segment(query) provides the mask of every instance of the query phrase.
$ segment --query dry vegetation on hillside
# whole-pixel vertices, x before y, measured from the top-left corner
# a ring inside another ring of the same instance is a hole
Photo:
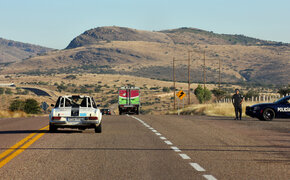
[[[76,73],[123,74],[168,80],[172,80],[172,58],[181,59],[187,59],[188,50],[192,51],[191,79],[196,82],[202,81],[203,52],[205,49],[206,55],[207,77],[207,81],[217,81],[218,67],[218,59],[222,61],[222,81],[227,82],[248,81],[253,82],[275,84],[285,84],[289,83],[288,73],[290,70],[289,58],[290,52],[290,46],[287,44],[282,44],[260,40],[239,35],[221,35],[205,31],[193,29],[182,29],[157,32],[141,31],[127,28],[113,27],[104,27],[90,30],[75,38],[68,47],[68,49],[51,52],[44,56],[40,56],[25,60],[21,62],[2,67],[1,73],[16,73],[37,74],[72,73]],[[186,75],[182,75],[186,68],[184,63],[176,64],[177,72],[177,80],[183,80]]]

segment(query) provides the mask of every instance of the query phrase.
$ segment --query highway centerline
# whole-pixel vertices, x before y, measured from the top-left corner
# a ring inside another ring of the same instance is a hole
[[[36,133],[32,133],[12,146],[7,150],[4,152],[0,154],[0,168],[1,168],[6,164],[12,160],[14,158],[20,154],[31,145],[46,133],[42,133],[34,132]],[[49,125],[44,127],[38,130],[39,131],[44,130],[48,130]]]

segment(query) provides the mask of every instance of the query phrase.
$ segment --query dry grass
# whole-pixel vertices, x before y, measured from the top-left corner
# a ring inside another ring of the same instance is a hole
[[[11,111],[5,110],[0,110],[0,118],[13,118],[26,117],[28,116],[25,112],[21,111],[13,111],[15,112]]]
[[[180,114],[185,115],[198,115],[217,116],[226,116],[233,117],[235,116],[234,109],[233,105],[229,103],[213,103],[211,104],[195,104],[180,110]],[[255,103],[247,102],[245,103],[243,103],[243,116],[245,113],[246,106],[249,106],[254,104]],[[175,111],[171,111],[167,114],[176,114],[178,113],[177,110]]]

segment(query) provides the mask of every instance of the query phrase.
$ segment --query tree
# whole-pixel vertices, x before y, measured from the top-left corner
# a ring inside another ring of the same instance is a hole
[[[248,99],[252,98],[253,97],[258,97],[259,96],[259,92],[253,90],[249,90],[245,95],[245,98]]]
[[[24,111],[25,102],[21,100],[16,100],[12,101],[9,107],[9,110],[14,111]]]
[[[10,94],[8,95],[13,94],[12,90],[9,88],[8,88],[5,90],[5,94]]]
[[[24,110],[25,112],[29,114],[36,114],[40,112],[40,107],[38,102],[34,99],[28,99],[25,101]]]
[[[4,94],[4,88],[0,88],[0,94]]]
[[[278,93],[282,96],[287,96],[285,95],[290,94],[290,85],[287,86],[289,87],[284,88],[280,88],[278,91]]]
[[[218,100],[219,100],[225,97],[226,95],[226,91],[216,88],[211,91],[217,99]]]
[[[163,87],[162,91],[164,92],[168,92],[166,93],[170,92],[170,89],[167,87]]]
[[[207,87],[203,88],[202,87],[201,85],[197,85],[199,86],[195,89],[194,93],[196,96],[199,102],[199,103],[203,103],[210,100],[211,98],[211,91],[206,88]]]

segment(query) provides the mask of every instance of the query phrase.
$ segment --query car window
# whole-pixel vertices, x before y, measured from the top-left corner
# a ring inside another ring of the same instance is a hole
[[[91,107],[91,99],[89,98],[87,98],[88,102],[88,107]]]
[[[92,98],[92,104],[93,108],[97,108],[97,106],[95,102],[94,98]]]
[[[55,107],[59,107],[60,103],[61,97],[57,97],[59,98],[57,99]]]
[[[62,98],[60,99],[60,103],[59,107],[64,107],[64,98]]]
[[[87,107],[87,99],[88,99],[87,97],[73,96],[71,97],[67,97],[63,98],[65,102],[64,103],[65,107]],[[63,103],[63,101],[61,101],[61,104],[64,104]],[[60,105],[62,106],[63,106],[63,105]]]

